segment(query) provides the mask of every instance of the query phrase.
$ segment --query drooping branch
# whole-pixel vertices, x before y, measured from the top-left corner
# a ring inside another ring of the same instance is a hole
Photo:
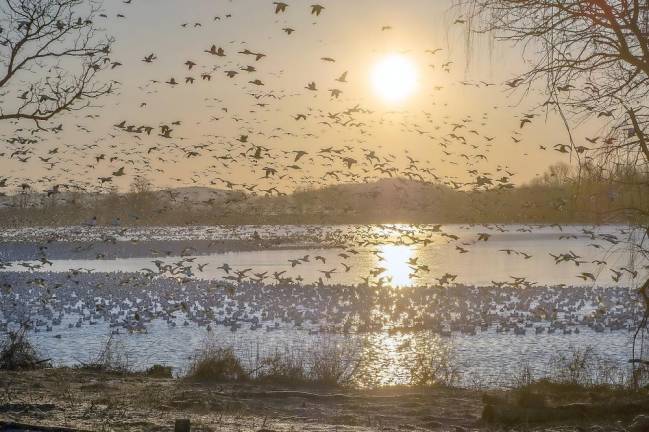
[[[594,119],[605,124],[609,130],[604,137],[591,140],[594,147],[584,149],[584,157],[578,159],[579,169],[591,170],[596,163],[597,171],[613,180],[619,166],[631,166],[633,170],[632,186],[648,194],[649,143],[645,132],[649,127],[649,0],[455,0],[456,8],[467,24],[467,39],[473,38],[475,34],[485,34],[522,46],[527,69],[509,82],[509,87],[528,89],[539,80],[543,85],[537,87],[545,92],[547,109],[556,109],[565,120],[564,112],[569,112],[571,123],[565,122],[569,131],[574,124],[589,119]],[[649,276],[639,291],[647,312],[641,325],[646,325],[649,314]],[[628,208],[640,223],[648,221],[649,209],[644,203],[640,208]],[[649,255],[646,243],[631,246],[640,250],[643,255]]]
[[[98,75],[109,61],[111,38],[100,37],[102,31],[93,23],[100,7],[92,0],[4,0],[4,5],[0,4],[0,89],[8,90],[7,94],[16,98],[0,101],[0,120],[19,119],[46,121],[65,111],[84,109],[91,106],[91,101],[112,92],[112,83],[98,83]]]
[[[488,33],[501,40],[506,40],[521,44],[530,67],[517,80],[518,85],[529,84],[540,79],[546,80],[548,87],[560,92],[562,105],[571,108],[575,113],[597,116],[610,110],[615,97],[623,97],[629,105],[645,104],[648,93],[646,81],[649,77],[649,45],[647,33],[641,20],[649,11],[636,1],[622,0],[456,0],[460,13],[472,15],[464,19],[471,24],[468,33]]]
[[[629,108],[627,111],[628,116],[632,123],[634,135],[638,137],[638,143],[643,154],[645,158],[645,161],[649,163],[649,149],[644,132],[643,128],[642,128],[634,110]]]

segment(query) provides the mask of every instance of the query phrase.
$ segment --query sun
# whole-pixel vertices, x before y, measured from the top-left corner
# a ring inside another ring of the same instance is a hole
[[[418,75],[415,65],[407,58],[401,55],[395,54],[391,54],[381,59],[374,67],[372,73],[372,83],[375,91],[384,101],[392,103],[401,102],[411,95],[417,88]]]

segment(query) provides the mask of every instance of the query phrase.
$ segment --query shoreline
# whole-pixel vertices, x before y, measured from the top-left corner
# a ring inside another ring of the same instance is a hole
[[[13,389],[0,403],[0,426],[15,424],[67,428],[71,431],[98,430],[103,427],[121,431],[171,431],[176,418],[190,418],[193,430],[256,432],[264,431],[357,432],[406,430],[413,431],[454,431],[506,429],[524,427],[528,430],[546,430],[637,431],[638,415],[649,408],[647,391],[634,392],[612,388],[601,388],[596,398],[588,387],[535,383],[515,389],[495,391],[468,390],[436,386],[412,387],[389,387],[373,390],[352,390],[343,388],[221,382],[200,382],[186,379],[156,378],[142,374],[93,371],[80,368],[58,368],[0,373],[0,387]]]
[[[243,239],[239,240],[153,240],[123,241],[49,241],[42,245],[34,241],[0,242],[0,261],[36,261],[46,256],[48,260],[107,260],[137,258],[177,257],[188,256],[200,256],[235,252],[268,251],[303,249],[328,249],[336,246],[306,242],[300,242],[295,239],[284,239],[254,240]],[[43,246],[47,248],[45,252],[39,247]]]
[[[625,324],[633,314],[629,302],[631,290],[618,288],[598,289],[583,287],[564,288],[539,286],[523,289],[512,287],[413,287],[396,290],[377,290],[367,287],[242,283],[237,286],[211,281],[150,278],[145,274],[127,273],[53,273],[3,272],[5,284],[0,323],[10,329],[28,320],[36,346],[59,364],[71,365],[81,356],[100,350],[106,336],[114,333],[125,346],[131,360],[141,371],[155,362],[183,369],[188,357],[209,338],[220,342],[223,347],[232,346],[244,360],[255,357],[249,350],[255,347],[262,356],[285,350],[305,353],[325,342],[350,343],[350,352],[373,359],[365,368],[381,383],[386,378],[376,375],[386,361],[391,364],[391,378],[400,383],[410,382],[409,365],[423,352],[436,353],[435,349],[450,345],[458,354],[455,360],[466,369],[468,376],[490,382],[491,375],[515,369],[524,357],[543,375],[543,363],[570,344],[581,347],[599,343],[608,348],[600,354],[617,367],[625,367],[629,356],[628,339],[632,334]],[[614,308],[601,316],[586,310],[578,317],[572,310],[576,299],[590,304],[600,299],[610,304],[628,304],[626,308]],[[560,315],[542,317],[523,313],[527,304],[542,302],[544,308],[554,308],[554,297],[566,294]],[[403,310],[403,298],[416,299]],[[499,312],[501,302],[508,307],[506,314]],[[492,347],[502,345],[504,349],[495,351]]]

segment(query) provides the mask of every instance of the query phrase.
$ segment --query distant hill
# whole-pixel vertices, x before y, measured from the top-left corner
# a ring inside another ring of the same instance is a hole
[[[63,190],[56,193],[46,192],[29,192],[0,196],[0,207],[48,207],[76,203],[83,206],[91,205],[96,201],[112,197],[119,199],[128,199],[131,193],[114,193],[108,194],[104,193],[69,191]],[[194,205],[209,204],[215,202],[222,202],[233,197],[243,197],[242,193],[206,187],[182,187],[176,188],[157,190],[146,192],[148,196],[156,201],[173,205]]]
[[[183,205],[187,204],[198,205],[209,205],[216,202],[222,202],[237,197],[242,198],[246,195],[240,192],[229,191],[206,187],[183,187],[177,188],[153,191],[152,194],[158,199],[167,201],[171,204]]]
[[[274,193],[270,196],[202,187],[186,187],[135,193],[117,193],[105,194],[72,192],[64,191],[56,194],[38,193],[27,193],[0,198],[0,226],[6,226],[78,224],[96,216],[99,223],[108,224],[117,219],[125,224],[140,225],[241,224],[292,224],[305,223],[324,224],[357,223],[591,223],[625,221],[626,214],[615,209],[636,205],[634,201],[647,198],[637,194],[611,193],[610,186],[594,183],[587,189],[568,183],[541,183],[484,191],[461,191],[444,185],[399,178],[391,178],[368,183],[341,184],[306,190],[298,190],[290,194]]]
[[[286,214],[296,216],[314,218],[342,217],[354,219],[374,219],[388,217],[395,219],[404,216],[410,216],[437,208],[437,216],[441,216],[440,210],[445,202],[462,194],[443,186],[398,178],[396,179],[383,179],[373,183],[357,184],[342,184],[309,190],[299,190],[290,195],[283,197],[261,198],[251,204],[264,208],[272,214]]]

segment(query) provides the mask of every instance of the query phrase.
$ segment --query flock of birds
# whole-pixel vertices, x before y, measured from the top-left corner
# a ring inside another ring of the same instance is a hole
[[[194,85],[199,81],[209,85],[230,86],[236,93],[236,103],[224,99],[201,96],[210,120],[173,119],[156,123],[124,118],[110,126],[99,123],[104,114],[80,112],[68,114],[75,123],[70,133],[78,133],[85,144],[68,144],[63,132],[69,129],[68,121],[50,127],[31,129],[16,122],[14,130],[8,130],[5,139],[8,146],[0,155],[6,158],[9,168],[0,178],[0,193],[42,191],[65,202],[73,199],[66,192],[105,192],[125,185],[121,177],[159,179],[174,185],[198,185],[240,191],[245,197],[284,195],[296,189],[335,183],[367,183],[383,178],[401,178],[448,187],[457,190],[504,190],[513,188],[516,172],[505,163],[493,163],[489,158],[495,142],[521,143],[523,129],[541,115],[543,106],[512,119],[517,126],[507,138],[487,134],[491,116],[487,111],[477,116],[469,114],[453,119],[443,111],[449,106],[438,97],[444,86],[434,86],[430,110],[412,111],[377,111],[351,97],[343,98],[358,81],[351,67],[342,67],[331,74],[329,85],[311,81],[292,90],[274,83],[290,71],[265,70],[264,64],[274,54],[247,47],[255,42],[232,41],[184,51],[188,57],[177,61],[186,71],[185,77],[152,78],[134,90],[137,108],[143,112],[150,108],[147,98],[174,97],[171,88]],[[388,149],[373,144],[381,127],[398,130],[411,141],[420,140],[425,157],[420,151]],[[453,61],[440,57],[445,50],[437,48],[422,50],[433,68],[450,73]],[[150,67],[171,54],[150,52],[142,55],[141,62]],[[280,17],[297,5],[274,1],[270,13]],[[307,13],[316,20],[325,18],[327,6],[313,3]],[[323,71],[339,67],[335,56],[323,54],[313,59],[325,63]],[[558,144],[553,148],[561,153],[586,152],[588,147]],[[25,175],[24,165],[39,165],[44,174],[40,179]],[[462,80],[454,84],[469,87],[491,87],[494,83]],[[299,31],[278,22],[279,29],[287,38]],[[200,31],[204,23],[181,23],[181,29]],[[174,177],[165,173],[196,166],[188,175]],[[125,62],[107,58],[111,70],[128,67]],[[213,25],[233,18],[231,12],[214,16]],[[213,134],[211,130],[235,130],[233,135]],[[196,127],[207,132],[200,138],[191,135]],[[514,88],[522,83],[516,80],[505,83],[504,88]],[[392,26],[381,25],[380,32],[395,32]],[[122,11],[116,17],[128,20],[128,15]],[[4,206],[17,205],[6,199]],[[14,89],[19,96],[25,92],[21,89]],[[331,139],[337,144],[321,144]],[[589,139],[595,145],[601,138]],[[299,147],[288,143],[302,143]],[[523,156],[529,156],[523,147]]]
[[[367,269],[357,282],[367,286],[381,287],[393,285],[384,254],[384,246],[404,246],[422,248],[445,245],[459,255],[470,254],[473,246],[488,242],[494,235],[511,233],[518,234],[532,233],[549,228],[544,226],[464,225],[449,227],[442,225],[362,225],[337,227],[321,226],[283,227],[279,226],[198,228],[173,233],[173,229],[154,234],[146,229],[95,226],[94,221],[89,221],[87,226],[63,232],[56,230],[26,229],[8,232],[0,238],[8,246],[5,253],[0,253],[0,270],[9,269],[14,265],[30,272],[48,271],[53,259],[81,259],[100,260],[125,257],[155,257],[150,266],[138,270],[154,277],[167,277],[189,282],[205,269],[208,263],[200,263],[200,256],[232,251],[265,250],[272,251],[279,248],[324,248],[334,250],[335,254],[304,253],[287,259],[283,269],[272,272],[251,268],[234,268],[225,261],[217,269],[223,272],[221,279],[237,285],[246,282],[261,284],[302,284],[306,279],[300,274],[287,275],[287,270],[298,270],[307,263],[309,272],[316,272],[321,285],[331,280],[333,275],[351,272],[353,259],[361,250],[374,256],[376,265]],[[641,248],[645,238],[638,231],[630,228],[618,228],[614,231],[586,227],[564,231],[561,225],[555,224],[550,228],[555,230],[557,241],[582,241],[597,259],[585,258],[570,250],[548,254],[555,265],[572,266],[575,270],[575,277],[586,282],[613,283],[636,283],[649,266],[639,260],[633,265],[620,265],[617,259],[609,263],[605,257],[634,242]],[[431,268],[420,261],[418,255],[407,258],[408,278],[416,283],[444,286],[454,283],[459,274],[446,273],[438,275],[431,274]],[[527,260],[535,258],[533,254],[520,248],[507,247],[494,250],[507,258]],[[525,277],[511,276],[505,281],[491,281],[497,287],[509,284],[520,288],[532,287],[537,283]],[[92,270],[78,269],[75,274]],[[175,262],[169,258],[178,257]]]
[[[150,78],[130,94],[143,114],[153,100],[171,96],[179,87],[203,86],[198,104],[209,113],[207,120],[184,117],[150,122],[135,116],[123,117],[102,130],[103,114],[90,110],[68,113],[64,123],[33,129],[14,121],[4,133],[0,156],[8,168],[0,174],[0,193],[43,191],[43,199],[64,203],[78,199],[72,192],[94,193],[114,191],[127,178],[167,179],[174,186],[199,185],[241,192],[240,198],[287,195],[295,190],[335,183],[368,183],[387,178],[401,178],[463,191],[504,191],[514,188],[515,169],[491,159],[495,143],[523,146],[524,133],[551,102],[512,118],[513,128],[505,137],[489,133],[493,111],[453,118],[443,112],[449,105],[441,99],[442,86],[434,86],[430,109],[400,112],[380,111],[352,97],[357,76],[329,53],[300,53],[306,60],[312,57],[329,76],[326,82],[311,80],[286,87],[289,72],[265,66],[276,53],[251,48],[256,41],[234,41],[193,46],[179,53],[143,52],[138,67],[150,68]],[[145,331],[152,320],[165,320],[170,327],[193,324],[210,329],[215,325],[273,331],[290,324],[314,332],[356,332],[433,330],[445,336],[457,331],[469,334],[492,328],[499,332],[572,333],[586,325],[595,331],[632,329],[643,308],[628,288],[541,287],[524,277],[513,276],[484,289],[456,284],[457,274],[446,273],[431,275],[431,269],[413,257],[407,262],[413,278],[434,284],[408,289],[394,289],[381,263],[379,246],[387,244],[427,246],[441,242],[453,243],[458,254],[472,253],[470,247],[510,228],[499,225],[489,226],[472,238],[461,237],[440,225],[386,227],[383,233],[362,226],[351,234],[312,232],[307,236],[323,245],[340,249],[335,262],[313,253],[294,257],[285,262],[289,269],[298,269],[305,263],[318,263],[319,284],[305,284],[302,276],[288,276],[284,270],[235,269],[225,262],[220,266],[224,281],[198,281],[195,276],[206,264],[195,264],[197,248],[148,250],[148,256],[177,256],[175,263],[156,259],[137,273],[97,273],[88,267],[64,273],[51,273],[52,252],[67,242],[55,235],[34,244],[33,259],[18,263],[28,272],[8,272],[12,256],[3,256],[0,265],[0,329],[22,322],[36,331],[53,331],[64,325],[75,328],[107,322],[115,331]],[[106,258],[104,247],[121,243],[147,244],[147,238],[123,239],[132,233],[117,220],[113,228],[98,227],[96,218],[85,223],[81,233],[96,239],[70,243],[80,253],[98,260]],[[348,260],[361,248],[373,250],[380,262],[354,287],[328,283],[334,275],[352,270]],[[582,270],[585,264],[595,264],[603,275],[609,264],[604,259],[589,263],[571,250],[552,256],[556,264],[575,266],[575,277],[594,283],[602,274]],[[373,142],[385,127],[422,142],[426,157],[416,150],[378,147]],[[586,156],[616,138],[593,137],[587,145],[540,145],[538,150]],[[578,235],[602,251],[624,242],[631,232],[625,229],[616,235],[585,229]],[[438,48],[421,51],[436,72],[451,74],[454,61],[441,57],[444,50]],[[611,266],[608,273],[615,284],[624,276],[639,278],[638,269]],[[236,101],[204,94],[215,83],[236,93]],[[277,20],[277,33],[289,39],[306,30]],[[173,57],[182,75],[154,69],[162,57]],[[326,20],[327,6],[313,3],[304,13],[309,19]],[[273,1],[268,13],[279,18],[298,5]],[[533,259],[528,251],[506,248],[498,252],[516,259]],[[257,233],[243,240],[260,248],[273,245]],[[496,85],[488,82],[459,81],[453,85],[484,88]],[[207,22],[181,23],[182,31],[200,31]],[[212,26],[235,18],[228,11],[210,19]],[[117,73],[128,64],[109,57],[109,69]],[[22,97],[25,90],[16,88],[0,97]],[[20,207],[19,200],[3,199],[3,207]],[[83,141],[67,141],[67,132],[88,138]],[[517,88],[523,81],[506,81],[504,88]],[[377,31],[393,32],[392,26],[382,25]],[[190,175],[169,174],[190,168]],[[119,12],[116,18],[128,20],[128,13]],[[30,167],[46,174],[33,177]],[[196,128],[206,132],[199,139],[194,134]],[[522,156],[529,157],[527,148],[521,147]],[[526,225],[516,230],[534,230]]]
[[[450,336],[454,333],[473,335],[490,329],[498,333],[526,334],[579,333],[588,327],[595,332],[633,330],[642,315],[643,307],[628,289],[619,286],[606,288],[553,286],[531,286],[524,288],[515,283],[486,287],[477,287],[458,284],[447,286],[401,288],[370,286],[363,284],[357,286],[291,283],[285,280],[272,285],[250,280],[234,284],[223,282],[154,277],[148,273],[89,273],[79,269],[66,274],[46,272],[26,273],[6,273],[5,283],[14,286],[11,291],[0,297],[2,312],[1,330],[20,324],[25,325],[36,332],[52,332],[58,338],[65,327],[72,329],[95,325],[110,327],[112,332],[146,332],[154,321],[165,322],[171,327],[192,325],[211,332],[217,325],[227,326],[232,332],[242,329],[271,331],[289,328],[298,328],[314,333],[410,332],[431,330],[443,336]]]
[[[544,227],[495,225],[447,227],[442,225],[397,225],[330,227],[315,226],[289,227],[187,227],[178,231],[96,227],[91,225],[60,232],[50,229],[28,229],[5,233],[18,241],[2,255],[22,255],[26,262],[0,261],[2,316],[1,328],[23,324],[37,331],[55,331],[58,325],[74,328],[101,323],[110,325],[113,332],[146,332],[153,321],[164,320],[170,327],[195,325],[210,330],[221,324],[235,331],[243,327],[271,331],[290,326],[316,333],[322,332],[433,331],[447,337],[457,331],[470,336],[493,328],[498,333],[580,333],[586,325],[596,332],[634,329],[645,307],[627,284],[618,283],[624,273],[632,283],[639,271],[629,268],[611,269],[612,286],[541,286],[525,277],[513,276],[481,288],[456,282],[458,274],[431,275],[431,269],[416,256],[408,258],[409,277],[416,281],[413,287],[396,287],[390,278],[381,247],[389,244],[421,247],[457,242],[458,254],[469,253],[470,244],[490,241],[495,234],[528,234]],[[274,249],[296,244],[331,249],[330,254],[302,253],[271,270],[227,263],[202,262],[201,255],[211,254],[227,241],[227,250]],[[91,268],[75,268],[61,272],[51,272],[52,260],[70,258],[100,260],[123,256],[147,256],[151,265],[134,272],[98,272]],[[586,228],[565,230],[558,224],[555,231],[558,240],[589,241],[593,248],[613,247],[634,232],[621,228],[614,232]],[[361,251],[376,255],[376,265],[355,285],[338,283],[331,277],[351,270],[350,258]],[[605,260],[588,261],[571,250],[548,255],[558,265],[605,268]],[[308,262],[321,266],[317,283],[306,282],[300,274],[287,275],[288,270],[298,270]],[[497,252],[530,260],[531,255],[522,250],[508,248]],[[199,279],[208,265],[216,267],[222,277]],[[595,281],[595,274],[582,271],[576,277]],[[164,242],[165,232],[175,240]],[[4,245],[13,245],[3,237]]]

